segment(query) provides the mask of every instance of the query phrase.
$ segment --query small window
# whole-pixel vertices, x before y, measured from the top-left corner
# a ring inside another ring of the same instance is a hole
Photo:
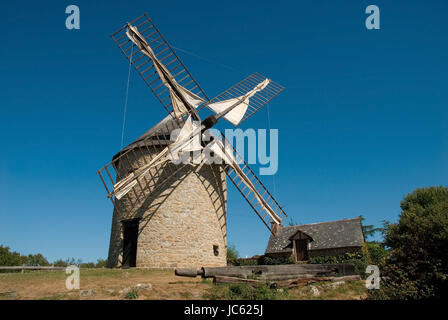
[[[213,251],[215,256],[218,256],[219,254],[219,246],[217,245],[213,245]]]

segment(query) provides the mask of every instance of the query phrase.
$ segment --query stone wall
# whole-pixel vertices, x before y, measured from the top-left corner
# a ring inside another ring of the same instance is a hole
[[[137,267],[153,267],[160,268],[218,266],[226,266],[226,175],[221,165],[175,165],[171,163],[165,163],[159,170],[153,169],[125,197],[117,201],[113,216],[112,228],[108,262],[110,267],[120,267],[122,256],[122,225],[121,221],[136,218],[140,218],[137,248]],[[150,160],[150,154],[147,148],[133,150],[126,159],[120,161],[117,165],[120,178],[125,176],[130,172],[129,167],[139,168]],[[160,177],[169,177],[172,173],[171,177],[160,185]],[[217,256],[213,246],[219,250]]]

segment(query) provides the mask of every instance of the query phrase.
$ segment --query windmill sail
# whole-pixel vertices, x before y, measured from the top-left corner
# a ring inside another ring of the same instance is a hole
[[[123,54],[129,61],[158,100],[172,117],[182,114],[186,107],[184,101],[189,101],[190,106],[197,106],[196,100],[201,100],[208,101],[209,99],[205,93],[160,32],[157,27],[146,14],[144,14],[128,23],[123,26],[111,35],[111,37]],[[170,73],[177,84],[179,94],[171,94],[172,90],[165,85],[166,76],[159,76],[159,72],[163,72],[160,66],[155,64],[152,58],[156,57],[161,65]],[[138,33],[128,29],[130,25],[134,26]],[[206,106],[204,104],[197,107],[198,111]],[[152,51],[148,55],[146,44]],[[142,47],[138,46],[137,41]],[[181,94],[182,99],[178,98]],[[128,37],[127,33],[132,37]]]
[[[160,62],[143,36],[138,31],[137,27],[128,24],[128,28],[126,32],[127,37],[135,44],[137,45],[141,52],[151,59],[156,70],[162,82],[169,90],[172,104],[174,112],[177,117],[180,117],[190,112],[196,113],[196,108],[201,104],[205,102],[205,100],[178,84],[167,68]]]
[[[238,177],[254,195],[256,199],[263,209],[271,218],[275,223],[280,224],[282,223],[282,219],[278,216],[261,195],[259,194],[251,180],[250,180],[240,167],[235,157],[234,157],[232,149],[228,146],[224,146],[222,142],[218,139],[214,139],[206,148],[208,148],[212,151],[227,164],[231,166],[235,172]]]
[[[216,114],[222,114],[224,118],[235,126],[239,124],[244,116],[251,100],[248,100],[258,92],[266,88],[270,82],[270,80],[266,78],[266,79],[255,86],[255,88],[245,94],[238,97],[225,100],[214,103],[208,105],[208,108],[212,109]]]
[[[211,100],[207,107],[216,113],[219,114],[236,127],[255,113],[268,103],[272,99],[282,91],[285,89],[282,86],[267,78],[257,73],[255,73],[238,83]],[[224,115],[227,109],[232,109]]]

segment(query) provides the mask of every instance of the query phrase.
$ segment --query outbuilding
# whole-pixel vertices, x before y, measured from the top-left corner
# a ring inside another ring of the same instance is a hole
[[[301,261],[307,261],[310,257],[317,256],[334,256],[343,254],[347,252],[361,252],[364,240],[361,222],[359,218],[347,219],[328,222],[291,226],[281,227],[277,230],[277,234],[270,237],[265,253],[266,256],[274,258],[281,258],[292,257],[296,262]]]

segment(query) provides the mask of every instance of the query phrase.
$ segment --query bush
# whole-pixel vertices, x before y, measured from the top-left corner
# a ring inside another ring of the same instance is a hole
[[[126,294],[124,298],[128,300],[133,300],[138,298],[139,297],[139,293],[137,289],[134,289],[129,292],[127,293]]]
[[[98,259],[96,265],[95,263],[95,268],[102,268],[106,267],[108,262],[107,259]]]
[[[91,262],[87,262],[89,263],[82,263],[78,266],[81,268],[95,268],[95,263]]]
[[[341,255],[331,256],[318,256],[309,258],[309,264],[333,264],[346,263],[350,263],[354,264],[355,268],[355,272],[361,275],[365,275],[365,271],[368,264],[368,260],[366,255],[362,252],[355,252],[353,253],[349,252]]]
[[[266,256],[262,256],[259,260],[259,264],[262,265],[276,265],[293,264],[295,263],[292,257],[281,257],[275,258]]]
[[[227,261],[228,265],[237,266],[243,266],[254,265],[258,265],[259,263],[259,262],[258,258],[237,258],[235,259],[228,259]]]
[[[388,256],[388,252],[385,247],[381,243],[373,242],[366,242],[365,245],[368,253],[369,259],[369,264],[378,265],[380,265],[385,262],[385,261]]]
[[[440,299],[448,297],[448,256],[447,252],[448,244],[448,188],[440,187],[432,187],[428,188],[420,188],[407,195],[401,203],[401,213],[397,224],[386,224],[384,233],[385,245],[390,248],[390,255],[380,267],[381,276],[387,279],[380,283],[380,290],[369,290],[369,299],[425,299],[436,298]]]
[[[56,267],[67,267],[68,265],[67,261],[60,259],[58,260],[57,260],[52,264]]]
[[[228,265],[239,266],[262,265],[277,265],[290,264],[294,264],[292,257],[283,257],[275,258],[264,256],[255,256],[251,258],[246,258],[228,259]]]

